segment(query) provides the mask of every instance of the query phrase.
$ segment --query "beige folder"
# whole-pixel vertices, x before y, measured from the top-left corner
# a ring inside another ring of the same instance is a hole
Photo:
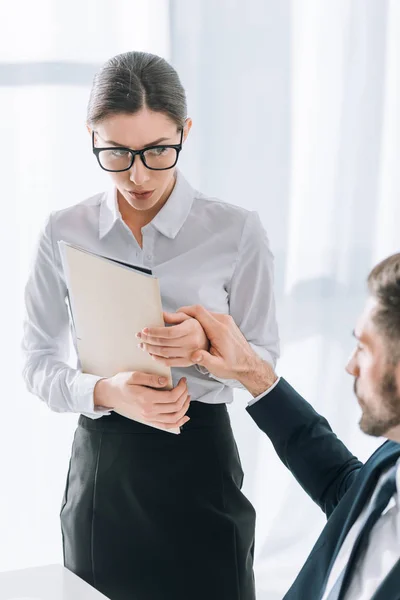
[[[77,349],[82,371],[103,377],[110,377],[120,372],[137,371],[164,376],[168,379],[167,390],[173,387],[170,368],[157,363],[145,352],[138,348],[139,341],[134,335],[149,326],[164,326],[161,298],[158,279],[152,275],[150,270],[120,262],[114,259],[102,256],[60,240],[59,245],[68,290],[70,309],[76,337]],[[179,429],[167,431],[179,433]]]

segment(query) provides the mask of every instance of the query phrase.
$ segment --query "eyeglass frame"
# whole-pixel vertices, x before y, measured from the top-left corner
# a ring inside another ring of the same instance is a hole
[[[92,130],[92,149],[93,153],[96,157],[100,167],[107,172],[122,172],[129,171],[133,166],[136,155],[139,155],[142,162],[145,167],[150,170],[160,171],[169,170],[176,166],[182,148],[184,129],[182,126],[181,131],[181,139],[179,144],[170,145],[164,144],[146,147],[141,150],[134,150],[128,147],[120,146],[103,147],[99,148],[94,145],[94,137],[96,132]],[[144,157],[144,153],[149,150],[156,149],[159,148],[171,148],[176,150],[176,160],[172,166],[158,169],[160,168],[149,167],[146,163]],[[128,151],[131,155],[131,161],[130,166],[124,169],[116,170],[107,169],[102,166],[99,154],[105,150],[121,150]]]

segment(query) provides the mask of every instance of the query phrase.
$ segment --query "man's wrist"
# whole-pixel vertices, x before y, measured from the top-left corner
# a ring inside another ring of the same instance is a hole
[[[255,398],[268,391],[269,388],[276,382],[278,378],[272,366],[267,362],[258,357],[257,356],[247,370],[239,375],[237,379],[252,395]]]

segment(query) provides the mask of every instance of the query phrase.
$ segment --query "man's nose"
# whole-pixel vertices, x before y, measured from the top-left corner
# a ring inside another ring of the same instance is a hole
[[[352,353],[350,357],[346,366],[346,372],[355,377],[357,377],[359,373],[358,364],[357,360],[356,349],[352,352]]]

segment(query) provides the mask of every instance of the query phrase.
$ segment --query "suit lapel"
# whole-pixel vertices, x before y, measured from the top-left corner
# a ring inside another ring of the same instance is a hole
[[[347,535],[363,509],[372,494],[383,471],[394,464],[397,460],[399,456],[399,447],[392,449],[383,459],[378,453],[375,459],[371,458],[371,463],[363,467],[358,474],[358,479],[352,484],[356,486],[359,481],[359,488],[353,499],[352,505],[347,518],[345,522],[334,553],[333,560],[336,559],[338,553]],[[360,479],[364,475],[363,479],[360,483]],[[365,472],[363,473],[364,468]]]
[[[326,576],[323,591],[324,592],[331,570],[334,564],[344,540],[372,494],[376,486],[380,476],[384,470],[394,464],[399,457],[399,444],[391,442],[387,442],[380,447],[359,472],[357,478],[347,493],[354,495],[351,501],[350,509],[347,517],[345,521],[333,553]]]

